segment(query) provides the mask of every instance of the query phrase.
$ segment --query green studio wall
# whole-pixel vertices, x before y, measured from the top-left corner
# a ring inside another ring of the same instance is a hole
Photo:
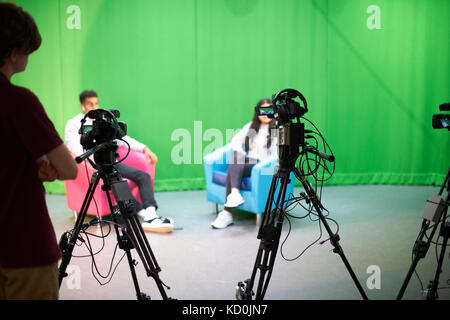
[[[450,100],[449,33],[450,2],[445,0],[369,0],[153,0],[16,0],[35,17],[43,38],[42,47],[31,56],[27,71],[14,77],[12,82],[29,88],[37,94],[62,137],[66,120],[80,112],[78,96],[83,89],[94,89],[99,93],[100,107],[120,109],[122,121],[127,122],[129,135],[148,145],[159,156],[155,184],[156,191],[200,189],[205,187],[201,155],[231,140],[233,131],[240,128],[251,119],[254,106],[258,100],[289,87],[301,91],[308,101],[309,111],[306,116],[316,124],[325,136],[336,156],[336,173],[327,184],[441,184],[449,165],[450,154],[448,130],[432,130],[431,116],[438,111],[439,104]],[[47,193],[64,193],[63,182],[46,183]]]

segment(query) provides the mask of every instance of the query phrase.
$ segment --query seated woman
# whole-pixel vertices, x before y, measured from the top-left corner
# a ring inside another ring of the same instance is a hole
[[[222,229],[227,227],[234,222],[229,209],[235,208],[243,204],[244,200],[241,195],[239,189],[243,177],[250,177],[252,168],[255,164],[273,154],[277,154],[277,139],[270,136],[270,125],[273,120],[265,116],[259,116],[255,113],[252,121],[244,126],[232,139],[232,153],[229,166],[227,171],[226,188],[226,201],[224,206],[224,210],[220,212],[215,220],[211,225],[214,229]],[[257,105],[259,107],[271,106],[271,100],[266,98],[259,101]]]

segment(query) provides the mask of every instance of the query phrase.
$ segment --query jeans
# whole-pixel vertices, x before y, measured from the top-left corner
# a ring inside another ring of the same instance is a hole
[[[253,166],[257,163],[256,159],[249,158],[241,152],[233,151],[228,168],[227,172],[226,185],[226,197],[231,193],[231,189],[234,188],[240,189],[241,182],[243,177],[250,177]]]
[[[154,192],[153,187],[151,183],[151,179],[150,175],[145,172],[121,163],[116,165],[116,168],[123,178],[129,179],[134,182],[138,186],[139,192],[142,202],[142,204],[134,198],[134,203],[136,207],[136,212],[151,206],[155,207],[157,209],[158,207],[154,197]]]

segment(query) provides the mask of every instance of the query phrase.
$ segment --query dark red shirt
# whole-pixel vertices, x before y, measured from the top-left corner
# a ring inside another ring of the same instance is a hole
[[[44,187],[38,176],[38,170],[37,159],[63,143],[37,97],[30,91],[24,88],[12,85],[4,75],[0,73],[0,137],[2,149],[0,155],[0,267],[15,268],[34,267],[48,265],[56,262],[62,257],[58,246],[54,229],[47,210]]]

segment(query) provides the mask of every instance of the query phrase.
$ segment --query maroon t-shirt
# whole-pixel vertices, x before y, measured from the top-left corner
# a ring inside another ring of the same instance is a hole
[[[2,149],[0,155],[0,267],[15,268],[34,267],[48,265],[56,262],[62,257],[57,243],[56,235],[47,210],[44,187],[38,176],[38,170],[37,159],[63,143],[37,97],[27,89],[12,85],[0,72],[0,137]]]

